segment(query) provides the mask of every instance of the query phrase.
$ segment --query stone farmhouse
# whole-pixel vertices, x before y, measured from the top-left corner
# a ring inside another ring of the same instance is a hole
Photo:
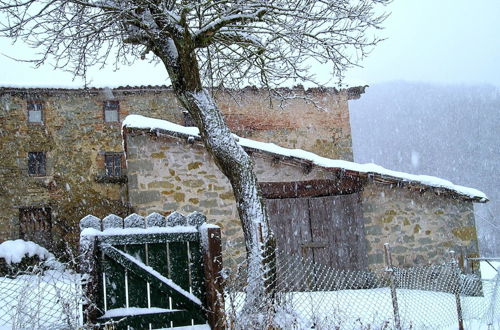
[[[15,88],[6,87],[0,88],[0,218],[0,242],[9,239],[26,238],[54,248],[64,248],[59,243],[66,242],[75,247],[78,241],[78,220],[88,214],[103,216],[110,213],[121,215],[130,214],[133,210],[128,197],[127,173],[121,133],[121,123],[128,114],[140,114],[163,119],[180,124],[189,124],[189,118],[185,116],[170,88],[163,86],[131,87],[127,86],[113,89],[93,89]],[[268,92],[249,87],[237,92],[220,91],[216,92],[218,102],[225,115],[228,125],[237,134],[265,141],[274,141],[288,147],[300,147],[329,157],[352,160],[352,154],[348,107],[348,99],[358,98],[365,89],[361,87],[338,91],[334,89],[304,89],[300,87],[274,91],[290,98],[277,100],[270,106]]]
[[[65,242],[74,247],[78,240],[78,220],[88,214],[103,216],[112,213],[122,216],[135,211],[140,214],[202,211],[208,219],[222,226],[227,256],[236,261],[243,257],[242,237],[230,190],[192,131],[187,134],[182,129],[192,125],[169,88],[164,86],[128,87],[111,89],[78,89],[0,88],[0,241],[21,238],[35,241],[54,250],[63,249]],[[363,86],[345,90],[296,88],[274,91],[281,96],[271,103],[267,91],[248,87],[239,91],[215,91],[216,98],[232,131],[246,141],[253,141],[246,148],[253,155],[274,229],[282,236],[295,239],[281,240],[279,248],[306,255],[313,255],[318,261],[349,268],[362,268],[383,263],[381,247],[386,241],[394,245],[394,254],[399,264],[416,264],[435,260],[452,248],[465,255],[477,255],[478,251],[472,203],[488,201],[481,192],[428,177],[418,177],[353,163],[348,101],[359,97],[364,91]],[[175,129],[137,125],[133,121],[122,130],[122,122],[131,113],[165,120],[157,126],[178,124]],[[272,142],[287,148],[299,148],[315,153],[293,152],[256,142]],[[290,223],[281,226],[284,217]]]

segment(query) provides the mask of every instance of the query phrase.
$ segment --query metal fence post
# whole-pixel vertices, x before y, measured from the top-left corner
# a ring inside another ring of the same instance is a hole
[[[392,302],[394,315],[395,327],[397,330],[401,330],[401,324],[398,305],[396,289],[396,283],[393,266],[392,262],[392,258],[389,244],[385,242],[384,247],[386,266],[386,271],[389,275],[390,281],[390,286]]]
[[[460,282],[460,270],[454,251],[450,251],[451,263],[452,271],[454,279],[454,284],[455,298],[457,310],[458,326],[459,330],[463,330],[464,329],[463,320],[463,316],[461,303],[460,296],[461,287]]]

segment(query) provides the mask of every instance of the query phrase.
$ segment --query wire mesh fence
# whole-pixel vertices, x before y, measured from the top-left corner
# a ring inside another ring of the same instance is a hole
[[[62,264],[53,260],[46,261],[30,266],[23,270],[0,275],[0,329],[77,329],[82,324],[81,313],[81,306],[83,301],[81,288],[82,277]]]
[[[272,293],[267,301],[262,302],[268,314],[263,316],[265,328],[290,329],[420,329],[458,329],[460,316],[465,329],[500,329],[500,280],[498,275],[490,280],[482,280],[476,276],[460,274],[454,263],[407,268],[380,269],[376,271],[340,270],[315,263],[310,259],[277,254],[274,274],[267,282],[267,290]],[[81,289],[82,277],[63,265],[54,266],[41,263],[22,271],[0,276],[0,329],[76,329],[82,327],[81,310],[83,299]],[[247,271],[244,262],[234,271],[225,274],[225,319],[221,320],[221,326],[232,329],[250,328],[242,323],[247,284]],[[395,288],[395,300],[390,289]],[[256,328],[262,328],[262,321]]]
[[[278,253],[276,260],[276,274],[268,283],[269,299],[261,303],[267,305],[265,319],[266,327],[288,329],[453,329],[459,328],[459,318],[463,319],[464,328],[469,329],[500,329],[499,276],[491,281],[483,281],[477,276],[461,274],[454,263],[407,268],[382,269],[377,271],[345,270],[335,269],[315,263],[311,260]],[[245,264],[241,264],[237,270],[228,273],[225,280],[225,296],[226,318],[223,322],[227,328],[248,328],[248,324],[242,324],[242,312],[249,313],[244,307],[247,283]],[[396,295],[391,295],[391,284]]]

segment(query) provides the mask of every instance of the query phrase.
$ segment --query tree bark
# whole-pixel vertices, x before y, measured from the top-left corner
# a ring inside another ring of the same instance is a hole
[[[263,311],[266,292],[266,278],[270,275],[269,266],[264,261],[265,253],[271,237],[266,211],[258,189],[257,178],[254,172],[253,161],[238,143],[228,128],[221,113],[209,91],[203,88],[199,74],[199,70],[195,53],[192,48],[176,44],[178,57],[171,56],[171,51],[155,49],[155,54],[162,59],[171,79],[174,92],[177,98],[193,118],[200,132],[203,143],[219,168],[228,179],[232,187],[244,235],[246,245],[248,269],[247,297],[245,301],[245,308],[254,312]]]

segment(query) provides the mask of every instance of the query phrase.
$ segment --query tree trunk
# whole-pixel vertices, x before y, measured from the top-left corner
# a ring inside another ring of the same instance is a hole
[[[271,237],[266,211],[258,189],[257,179],[253,167],[253,161],[237,142],[225,123],[222,115],[209,91],[203,88],[199,74],[198,63],[194,52],[187,47],[176,44],[178,56],[171,56],[172,51],[164,52],[154,51],[162,59],[171,79],[175,95],[193,118],[200,132],[203,143],[219,168],[231,183],[244,235],[247,253],[248,273],[247,293],[245,304],[245,309],[254,313],[263,312],[266,291],[265,282],[270,273],[269,267],[264,259],[267,246]]]

